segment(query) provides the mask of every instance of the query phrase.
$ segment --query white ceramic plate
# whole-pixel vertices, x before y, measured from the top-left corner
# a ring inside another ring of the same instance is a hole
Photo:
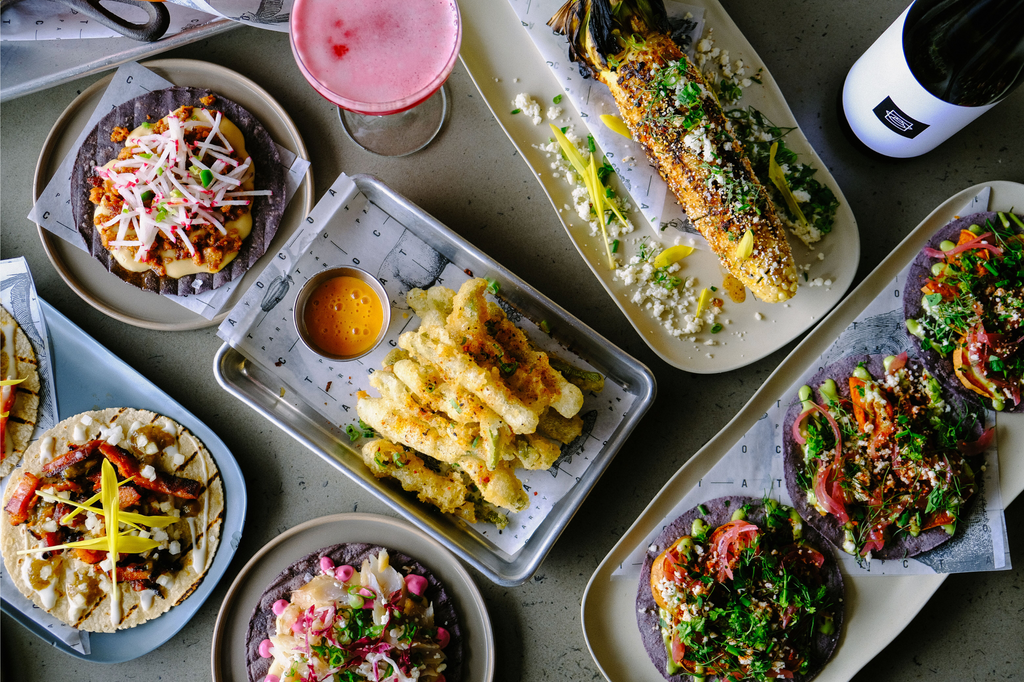
[[[248,681],[245,654],[245,635],[253,609],[267,586],[286,568],[300,558],[321,548],[340,543],[359,542],[378,544],[404,553],[421,562],[443,583],[452,595],[460,624],[464,633],[464,658],[462,679],[467,682],[489,682],[494,678],[495,660],[494,640],[490,620],[482,596],[469,575],[454,556],[433,539],[407,523],[396,518],[360,513],[325,516],[303,523],[281,534],[262,548],[243,568],[229,589],[218,615],[213,634],[211,657],[213,682]]]
[[[612,572],[651,531],[660,525],[679,501],[798,378],[807,367],[807,358],[817,359],[838,336],[917,254],[934,232],[947,223],[985,186],[993,187],[989,210],[1007,210],[1024,205],[1024,184],[1000,181],[967,188],[937,207],[813,332],[802,341],[734,418],[671,478],[597,568],[587,587],[581,607],[582,628],[592,655],[604,675],[613,682],[663,682],[663,676],[651,663],[641,643],[636,624],[635,603],[637,587],[636,580],[612,577]],[[815,681],[828,682],[848,680],[902,631],[939,587],[947,575],[884,577],[846,576],[846,622],[839,648]],[[1001,489],[1004,508],[1024,489],[1024,458],[1016,456],[1024,450],[1024,414],[999,414],[997,420]]]
[[[811,277],[831,278],[831,287],[802,287],[789,304],[768,304],[756,300],[749,292],[743,304],[727,301],[721,318],[732,320],[723,332],[714,336],[704,332],[695,344],[672,336],[642,309],[630,301],[630,289],[614,279],[599,239],[590,237],[589,230],[572,212],[559,209],[573,204],[569,187],[562,178],[554,178],[546,154],[532,146],[546,142],[551,135],[546,123],[535,127],[525,115],[511,115],[512,103],[518,93],[528,93],[544,104],[563,87],[541,56],[507,0],[461,0],[463,23],[462,60],[501,126],[537,176],[578,252],[638,333],[663,360],[677,368],[696,373],[718,373],[745,366],[773,352],[822,319],[841,298],[853,280],[859,262],[860,244],[855,218],[837,184],[798,127],[787,136],[786,144],[818,169],[815,178],[829,186],[841,202],[833,231],[811,252],[795,236],[789,238],[797,264],[815,263]],[[752,72],[763,66],[750,44],[716,0],[686,0],[706,8],[706,26],[713,27],[717,47],[728,49],[734,60],[742,58]],[[762,75],[763,85],[749,87],[741,105],[753,105],[780,127],[797,127],[794,117],[773,77],[766,69]],[[722,276],[718,259],[708,251],[699,251],[684,261],[684,275],[697,277],[700,286],[721,286]],[[545,23],[564,0],[533,0],[529,15],[534,22]],[[658,237],[638,211],[630,218],[638,228],[630,237],[647,234]],[[562,103],[577,131],[586,131],[585,123],[566,101]],[[711,348],[705,347],[702,342],[713,337],[719,344]],[[644,154],[637,145],[634,156],[642,162]],[[674,235],[671,228],[663,235],[668,244]],[[817,262],[817,253],[825,253],[825,263]]]
[[[264,258],[257,262],[245,275],[221,313],[210,321],[166,298],[125,284],[85,251],[38,227],[39,234],[47,255],[65,282],[85,301],[105,314],[126,323],[151,329],[170,330],[198,329],[218,324],[252,283],[263,266]],[[208,88],[240,104],[256,115],[275,141],[304,159],[309,156],[298,130],[286,112],[267,92],[250,80],[229,69],[206,62],[181,59],[145,61],[144,66],[177,85]],[[34,175],[33,198],[38,197],[86,124],[112,78],[111,74],[88,87],[68,106],[55,123],[43,145]],[[312,172],[308,171],[296,194],[288,204],[277,233],[268,248],[268,253],[277,252],[313,206]]]

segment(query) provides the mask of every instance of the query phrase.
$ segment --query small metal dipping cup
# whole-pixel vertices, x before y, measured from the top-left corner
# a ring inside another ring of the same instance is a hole
[[[390,324],[391,308],[387,293],[378,279],[361,269],[352,267],[336,267],[321,272],[308,280],[298,293],[293,311],[293,322],[299,338],[304,346],[314,353],[326,359],[337,361],[349,361],[357,359],[373,351],[384,339]],[[330,353],[319,347],[312,339],[306,327],[304,311],[309,298],[319,285],[328,280],[344,276],[352,277],[361,280],[371,288],[378,298],[382,306],[382,325],[373,344],[366,350],[356,355],[338,355]]]

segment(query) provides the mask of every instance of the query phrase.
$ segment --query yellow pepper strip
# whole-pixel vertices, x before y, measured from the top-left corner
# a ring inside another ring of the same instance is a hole
[[[591,182],[597,191],[592,192],[591,196],[594,201],[594,207],[601,230],[610,269],[616,269],[616,262],[612,254],[608,235],[607,231],[602,198],[600,190],[602,186],[598,176],[595,155],[591,154],[589,170]]]
[[[631,133],[622,119],[618,116],[607,114],[600,115],[600,120],[611,130],[627,138],[632,139]]]
[[[706,288],[703,288],[700,295],[698,299],[698,303],[697,316],[701,315],[703,311],[712,298],[710,290]]]
[[[116,567],[118,556],[118,539],[120,534],[118,486],[115,471],[109,460],[104,459],[102,463],[101,478],[101,494],[103,510],[106,524],[106,535],[108,556],[111,566],[111,577],[112,585],[111,594],[112,604],[111,609],[112,617],[120,618],[120,594],[118,590]]]
[[[668,248],[660,252],[654,260],[653,264],[655,268],[661,268],[666,267],[687,257],[693,253],[693,247],[682,245],[677,245]]]
[[[91,510],[102,514],[101,510],[91,508],[91,506],[101,499],[101,493],[98,493],[93,496],[82,503],[81,506],[87,507]],[[71,512],[60,519],[60,523],[64,525],[68,525],[71,519],[78,515],[84,509],[78,509],[78,510]],[[118,483],[118,487],[134,480],[134,476],[126,479]],[[60,500],[60,501],[79,506],[75,504],[71,503],[67,500]],[[45,493],[37,493],[41,495]]]
[[[611,253],[606,231],[602,205],[603,185],[600,181],[597,173],[596,154],[591,154],[590,165],[585,165],[582,157],[574,146],[556,125],[549,124],[557,142],[567,158],[585,185],[601,225],[609,260],[609,267],[614,270],[616,265]],[[624,226],[628,223],[613,202],[608,202],[608,206]]]
[[[53,546],[32,548],[18,551],[18,554],[27,554],[47,552],[63,549],[72,549],[77,548],[97,550],[107,549],[109,539],[105,536],[87,540],[75,541]],[[118,551],[127,554],[136,554],[160,547],[160,543],[154,540],[133,535],[120,534]]]
[[[140,525],[152,528],[162,528],[177,522],[180,518],[169,516],[148,516],[132,512],[120,511],[120,521],[141,530]],[[48,493],[37,491],[37,493],[42,499],[53,502],[60,502],[75,507],[77,511],[66,515],[60,521],[66,525],[65,520],[71,518],[81,512],[91,511],[98,514],[102,514],[102,509],[89,506],[88,502],[83,504],[61,498],[55,495]]]
[[[584,179],[586,185],[589,193],[593,194],[593,188],[591,188],[589,179],[581,156],[575,147],[556,125],[549,124],[560,147],[580,177]]]
[[[796,215],[799,221],[803,225],[809,224],[799,206],[799,204],[788,185],[785,175],[780,166],[775,159],[778,146],[778,141],[772,143],[770,150],[769,169],[769,178],[782,194],[791,212]]]
[[[748,229],[740,240],[737,249],[736,256],[740,261],[747,259],[752,255],[754,235],[752,230]]]

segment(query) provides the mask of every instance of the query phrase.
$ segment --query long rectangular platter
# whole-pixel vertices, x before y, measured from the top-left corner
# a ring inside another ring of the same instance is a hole
[[[301,398],[282,397],[281,380],[267,367],[225,343],[214,360],[214,372],[223,387],[392,508],[397,513],[413,522],[499,585],[519,585],[531,577],[605,469],[653,401],[656,383],[650,371],[447,227],[372,176],[359,175],[352,178],[367,199],[460,269],[501,281],[499,297],[532,321],[547,321],[555,341],[602,372],[608,382],[615,382],[632,400],[632,405],[566,496],[559,501],[520,550],[511,556],[470,529],[466,523],[419,504],[412,496],[370,474],[342,428],[330,422]]]
[[[650,532],[664,522],[675,505],[691,490],[803,373],[913,259],[935,231],[950,221],[984,186],[992,186],[991,210],[1006,210],[1024,204],[1024,184],[1000,181],[968,187],[939,206],[788,356],[736,416],[668,481],[594,572],[581,603],[581,621],[590,652],[605,677],[612,682],[661,682],[663,676],[649,661],[636,628],[636,581],[611,577],[614,570]],[[847,576],[846,620],[843,637],[835,655],[815,680],[823,682],[847,681],[895,638],[910,622],[946,579],[946,574],[881,577]],[[1024,414],[1000,414],[996,423],[1003,505],[1008,505],[1024,488]]]
[[[573,212],[572,188],[552,170],[550,154],[538,148],[551,137],[547,119],[535,126],[527,115],[513,113],[518,92],[532,95],[546,108],[578,76],[561,62],[546,62],[534,44],[526,26],[541,27],[564,0],[530,0],[524,22],[506,0],[464,0],[460,4],[464,26],[461,59],[500,125],[534,173],[556,212],[573,246],[639,335],[666,363],[685,371],[702,374],[718,373],[740,368],[769,355],[821,320],[841,298],[854,279],[859,260],[860,244],[856,219],[838,184],[804,135],[778,86],[766,67],[761,75],[762,84],[748,88],[738,106],[754,106],[778,126],[794,129],[785,138],[787,145],[800,155],[801,161],[818,168],[815,178],[829,187],[840,201],[834,229],[810,250],[794,236],[789,237],[797,265],[811,268],[796,296],[786,303],[770,304],[756,300],[750,293],[741,305],[726,300],[722,318],[730,321],[715,337],[705,331],[690,342],[672,334],[642,306],[632,301],[633,287],[625,285],[608,266],[603,244]],[[717,0],[688,0],[688,4],[704,7],[706,26],[714,29],[715,45],[728,50],[735,60],[741,58],[753,74],[763,65],[752,46]],[[719,259],[705,248],[687,258],[681,276],[695,277],[699,287],[723,286]],[[592,116],[583,119],[566,99],[560,103],[564,115],[555,121],[558,126],[570,126],[582,138],[602,122]],[[655,238],[670,246],[678,231],[648,226],[638,210],[629,216],[636,228],[628,239]],[[618,153],[619,161],[634,156],[636,165],[648,163],[640,146],[631,143]],[[624,180],[631,173],[626,163],[618,165]],[[638,206],[644,196],[633,194],[633,204]],[[625,192],[625,185],[615,185],[616,192]],[[589,87],[608,90],[598,83]],[[610,148],[601,150],[611,159]],[[819,279],[823,286],[809,286]]]

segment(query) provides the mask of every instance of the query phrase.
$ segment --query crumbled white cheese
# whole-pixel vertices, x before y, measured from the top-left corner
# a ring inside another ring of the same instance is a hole
[[[155,468],[151,465],[145,465],[140,472],[141,476],[146,479],[152,481],[156,480],[156,472]]]
[[[543,120],[540,113],[541,109],[539,103],[527,93],[519,93],[513,102],[513,108],[518,110],[522,113],[529,117],[534,125],[539,125]]]

